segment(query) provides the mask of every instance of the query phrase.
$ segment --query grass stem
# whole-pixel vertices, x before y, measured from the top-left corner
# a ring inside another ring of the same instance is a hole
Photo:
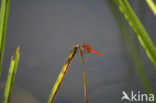
[[[85,99],[85,103],[88,103],[87,94],[86,84],[85,73],[84,64],[83,55],[79,44],[78,47],[78,48],[81,59],[83,70],[83,74],[84,86],[84,91]]]
[[[19,46],[16,50],[15,58],[14,60],[13,55],[11,59],[9,71],[6,83],[4,94],[4,98],[3,103],[9,103],[10,101],[10,99],[12,91],[13,85],[15,81],[15,78],[16,74],[19,61],[20,57]]]

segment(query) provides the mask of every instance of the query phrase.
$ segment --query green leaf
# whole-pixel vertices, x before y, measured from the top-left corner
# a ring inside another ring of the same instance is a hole
[[[147,3],[151,9],[154,15],[156,16],[156,6],[152,0],[146,0]]]
[[[10,0],[2,0],[1,4],[0,17],[0,75],[1,73],[2,66],[4,51],[6,37],[7,28],[8,20],[9,11],[10,5]]]
[[[114,0],[115,2],[118,6],[120,10],[124,15],[127,20],[132,28],[136,33],[140,42],[146,53],[148,57],[156,68],[156,49],[152,41],[149,36],[144,27],[138,18],[130,5],[127,0]]]
[[[129,28],[123,20],[116,10],[116,9],[113,4],[112,1],[107,2],[109,3],[111,10],[112,11],[115,18],[115,20],[117,23],[119,29],[121,33],[121,37],[123,38],[125,46],[127,47],[132,59],[134,64],[135,64],[136,68],[136,71],[141,80],[144,87],[144,88],[148,94],[155,94],[155,92],[151,85],[150,80],[146,71],[142,62],[141,58],[137,49],[137,46],[134,44],[137,43],[133,41],[130,35],[131,35],[130,32]],[[153,103],[155,103],[154,101]]]
[[[11,59],[9,71],[6,83],[6,85],[4,93],[4,98],[3,103],[9,103],[10,102],[10,98],[11,96],[12,90],[15,80],[15,78],[16,74],[19,61],[20,57],[19,46],[16,50],[15,60],[14,58],[13,60],[13,56]]]
[[[15,61],[12,56],[11,61],[9,71],[6,84],[4,95],[4,99],[3,103],[9,103],[11,91],[12,85],[12,81],[14,70]]]
[[[54,85],[49,97],[48,102],[49,103],[54,103],[54,100],[57,93],[65,77],[67,71],[71,63],[74,56],[77,51],[77,48],[76,45],[69,55],[64,65],[63,66],[61,71]]]

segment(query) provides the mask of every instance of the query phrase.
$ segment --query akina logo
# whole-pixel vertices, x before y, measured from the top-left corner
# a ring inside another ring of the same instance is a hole
[[[122,91],[122,95],[123,95],[121,99],[121,101],[126,101],[124,100],[129,101],[145,101],[149,102],[147,101],[151,102],[155,100],[154,94],[148,94],[142,93],[139,91],[136,93],[133,91],[130,92],[130,94],[128,94],[124,91]]]

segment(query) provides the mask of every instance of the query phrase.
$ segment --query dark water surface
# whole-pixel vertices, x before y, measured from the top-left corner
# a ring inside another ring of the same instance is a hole
[[[87,84],[88,96],[89,103],[121,103],[122,91],[124,90],[128,92],[132,90],[135,91],[140,91],[144,94],[143,86],[137,73],[129,53],[121,37],[121,35],[107,0],[43,0],[11,0],[11,8],[9,19],[7,37],[4,60],[4,67],[2,73],[2,82],[6,79],[8,71],[10,59],[17,46],[21,46],[21,57],[17,74],[12,99],[12,103],[43,103],[47,102],[50,92],[67,57],[72,48],[76,44],[86,42],[90,43],[94,49],[104,54],[104,56],[100,56],[93,54],[84,54]],[[84,103],[83,86],[83,77],[82,66],[79,55],[77,54],[74,59],[69,69],[69,70],[56,98],[56,103]],[[146,7],[140,7],[139,2],[132,0],[136,2],[131,2],[135,10],[139,15],[154,43],[156,46],[156,21],[154,16],[146,4],[142,0],[138,0]],[[137,44],[145,67],[153,87],[156,87],[156,73],[153,68],[154,68],[141,47],[140,44]],[[143,10],[146,10],[146,15],[144,15]]]

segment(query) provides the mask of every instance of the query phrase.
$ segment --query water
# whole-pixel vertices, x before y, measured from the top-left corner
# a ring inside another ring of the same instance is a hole
[[[67,1],[61,0],[13,0],[11,3],[11,8],[8,27],[7,37],[4,60],[4,67],[2,73],[2,78],[1,82],[5,81],[7,76],[10,59],[14,53],[17,46],[20,46],[21,56],[12,98],[12,103],[34,103],[38,103],[47,102],[50,92],[65,61],[74,44],[88,42],[96,50],[104,54],[104,56],[100,56],[93,54],[84,54],[87,84],[88,96],[89,103],[118,103],[121,99],[123,90],[130,91],[132,90],[144,92],[142,84],[131,59],[128,51],[124,44],[117,24],[106,0],[65,0]],[[80,56],[77,54],[74,59],[69,69],[69,70],[56,98],[56,103],[84,103],[83,88],[83,77],[82,66],[80,60]],[[156,45],[155,33],[156,33],[155,27],[156,25],[155,19],[147,4],[145,8],[147,12],[145,19],[141,17],[144,24],[154,43]],[[149,77],[152,82],[153,87],[156,86],[155,82],[156,80],[155,73],[152,65],[141,47],[139,46],[140,52]],[[144,9],[138,6],[139,4],[136,0],[135,2],[131,2],[137,13],[142,13]]]

